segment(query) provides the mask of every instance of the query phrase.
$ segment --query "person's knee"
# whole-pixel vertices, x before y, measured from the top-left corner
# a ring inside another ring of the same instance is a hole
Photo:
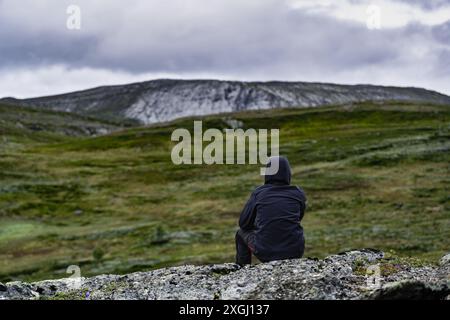
[[[241,235],[240,229],[236,232],[235,237],[235,241],[237,246],[242,246],[244,243],[244,241]]]

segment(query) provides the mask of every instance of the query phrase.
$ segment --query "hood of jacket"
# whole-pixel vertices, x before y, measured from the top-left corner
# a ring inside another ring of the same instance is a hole
[[[270,157],[268,162],[267,167],[271,167],[272,161],[277,161],[278,159],[279,165],[278,172],[273,175],[265,175],[265,184],[286,185],[290,185],[291,179],[291,170],[290,165],[286,157],[278,156],[276,157]]]

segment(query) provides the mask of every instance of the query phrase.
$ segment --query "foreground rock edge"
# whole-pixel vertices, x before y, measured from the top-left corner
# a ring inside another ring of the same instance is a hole
[[[58,280],[49,280],[32,283],[12,282],[0,285],[0,300],[34,300],[38,299],[73,300],[170,300],[174,299],[189,300],[235,299],[239,300],[256,299],[329,299],[450,299],[450,255],[445,255],[437,266],[410,264],[389,256],[379,250],[363,249],[345,252],[327,257],[323,260],[307,258],[278,261],[243,267],[231,263],[199,266],[189,265],[159,269],[146,272],[138,272],[125,275],[101,275],[89,278],[69,278]]]

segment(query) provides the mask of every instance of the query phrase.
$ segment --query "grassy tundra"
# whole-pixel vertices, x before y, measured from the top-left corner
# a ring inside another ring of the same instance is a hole
[[[74,264],[79,265],[83,276],[105,273],[121,273],[187,263],[199,264],[234,261],[234,234],[239,213],[252,189],[263,181],[258,175],[260,165],[173,165],[169,156],[174,143],[170,141],[171,132],[178,127],[192,128],[194,119],[184,119],[166,124],[141,128],[130,128],[97,137],[85,137],[77,129],[80,125],[118,130],[119,125],[62,113],[35,111],[23,108],[0,106],[0,281],[45,279],[63,277],[68,266]],[[235,119],[243,122],[245,128],[280,128],[281,154],[288,156],[293,168],[293,183],[301,185],[307,193],[309,206],[303,223],[306,237],[306,256],[322,256],[353,248],[372,247],[433,263],[450,248],[450,171],[450,106],[392,103],[386,104],[363,103],[350,106],[337,106],[307,109],[280,109],[203,117],[204,127],[227,128],[226,119]]]

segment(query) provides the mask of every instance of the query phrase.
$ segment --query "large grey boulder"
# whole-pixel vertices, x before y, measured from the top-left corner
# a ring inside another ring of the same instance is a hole
[[[0,287],[0,299],[443,299],[450,294],[449,272],[441,266],[411,266],[385,257],[384,253],[376,250],[364,249],[346,252],[328,257],[322,260],[308,258],[269,262],[241,268],[235,264],[225,264],[198,266],[190,265],[160,269],[146,272],[138,272],[126,275],[101,275],[89,278],[68,279],[43,281],[29,284],[18,282],[8,283]]]

